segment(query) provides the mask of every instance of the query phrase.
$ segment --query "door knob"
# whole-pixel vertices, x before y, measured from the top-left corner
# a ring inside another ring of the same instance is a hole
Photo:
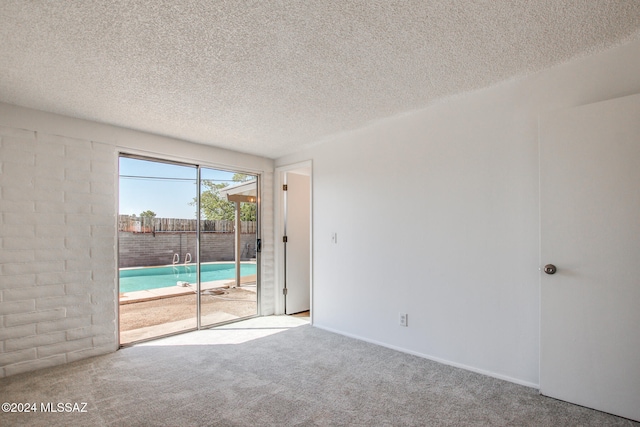
[[[548,265],[545,265],[543,270],[546,274],[550,274],[551,275],[556,273],[557,269],[555,265],[551,264],[546,264]]]

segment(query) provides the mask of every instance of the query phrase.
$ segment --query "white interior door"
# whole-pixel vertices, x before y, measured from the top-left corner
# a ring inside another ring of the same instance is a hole
[[[287,172],[286,217],[286,233],[287,237],[286,250],[286,267],[285,271],[287,291],[286,295],[285,314],[292,314],[310,310],[310,176],[291,172]]]
[[[541,335],[540,388],[541,394],[640,421],[640,94],[612,100],[556,112],[540,120],[541,232],[541,264],[555,264],[557,271],[554,275],[541,272]]]

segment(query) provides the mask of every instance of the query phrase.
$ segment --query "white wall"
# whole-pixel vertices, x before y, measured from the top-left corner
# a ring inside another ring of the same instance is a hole
[[[267,159],[48,113],[0,104],[0,316],[0,377],[72,361],[117,350],[116,311],[117,286],[116,251],[117,178],[118,152],[126,152],[262,174],[263,241],[261,310],[264,315],[274,312],[273,259],[274,255],[272,214],[273,161]]]
[[[313,159],[314,301],[314,325],[534,387],[539,383],[539,227],[537,118],[539,113],[640,92],[640,41],[636,41],[590,57],[578,59],[538,74],[443,101],[423,110],[381,121],[291,156],[276,160],[276,166]],[[409,313],[409,327],[398,326],[398,313]],[[338,232],[338,245],[331,244],[331,233]]]

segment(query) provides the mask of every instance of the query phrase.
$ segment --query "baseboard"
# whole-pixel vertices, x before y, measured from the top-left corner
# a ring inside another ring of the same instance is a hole
[[[539,384],[534,383],[516,378],[493,372],[474,367],[422,353],[370,339],[353,334],[327,327],[314,322],[313,327],[355,339],[384,347],[423,358],[446,365],[466,370],[513,383],[539,390]]]

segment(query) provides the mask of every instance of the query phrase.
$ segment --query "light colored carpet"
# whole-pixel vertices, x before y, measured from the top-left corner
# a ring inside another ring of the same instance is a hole
[[[179,426],[200,425],[223,426],[474,426],[483,425],[508,426],[636,426],[640,424],[596,411],[540,396],[536,390],[437,363],[314,328],[303,319],[291,317],[272,317],[246,321],[214,330],[200,331],[131,347],[112,354],[3,379],[0,385],[1,400],[8,402],[87,402],[87,413],[0,413],[0,425],[85,425],[143,426],[158,425]]]

